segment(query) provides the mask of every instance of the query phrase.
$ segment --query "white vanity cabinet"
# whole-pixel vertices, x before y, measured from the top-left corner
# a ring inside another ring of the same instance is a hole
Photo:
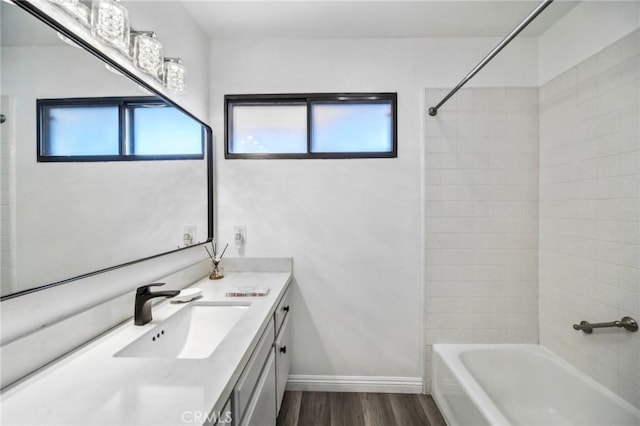
[[[233,426],[275,426],[278,413],[281,405],[290,367],[290,356],[291,352],[290,337],[290,290],[287,290],[279,302],[271,320],[262,335],[234,388],[232,395]]]

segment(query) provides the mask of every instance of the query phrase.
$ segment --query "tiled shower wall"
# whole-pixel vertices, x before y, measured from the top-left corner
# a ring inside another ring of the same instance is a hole
[[[640,157],[639,108],[640,96],[639,75],[640,32],[636,31],[545,84],[540,91],[540,342],[636,406],[640,408],[640,334],[617,329],[596,330],[591,336],[572,330],[571,325],[582,320],[594,322],[612,321],[628,315],[640,321]]]
[[[430,390],[430,367],[431,345],[437,343],[538,343],[537,247],[538,235],[538,88],[533,88],[462,89],[444,105],[435,118],[425,114],[426,153],[425,192],[426,286],[425,290],[426,364],[426,391]],[[439,101],[449,90],[426,89],[426,108]]]

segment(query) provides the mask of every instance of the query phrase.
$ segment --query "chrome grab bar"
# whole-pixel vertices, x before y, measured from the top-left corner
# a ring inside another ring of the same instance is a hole
[[[581,330],[587,334],[591,334],[594,328],[604,328],[613,327],[624,328],[630,332],[634,332],[638,331],[638,324],[633,318],[625,316],[621,320],[617,321],[602,323],[590,323],[587,321],[581,321],[580,324],[573,324],[573,328],[576,330]]]

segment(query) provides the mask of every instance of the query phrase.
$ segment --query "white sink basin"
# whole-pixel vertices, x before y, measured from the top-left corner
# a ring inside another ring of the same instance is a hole
[[[170,317],[113,355],[117,357],[170,358],[201,359],[209,357],[246,312],[250,304],[234,304],[208,303],[202,302],[191,304]]]

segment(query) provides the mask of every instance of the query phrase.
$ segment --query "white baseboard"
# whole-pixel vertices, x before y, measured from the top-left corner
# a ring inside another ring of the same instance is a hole
[[[419,377],[396,377],[374,376],[338,376],[316,375],[289,375],[287,383],[286,390],[295,391],[314,391],[337,392],[361,392],[384,393],[404,393],[421,394],[423,391],[423,380]]]

